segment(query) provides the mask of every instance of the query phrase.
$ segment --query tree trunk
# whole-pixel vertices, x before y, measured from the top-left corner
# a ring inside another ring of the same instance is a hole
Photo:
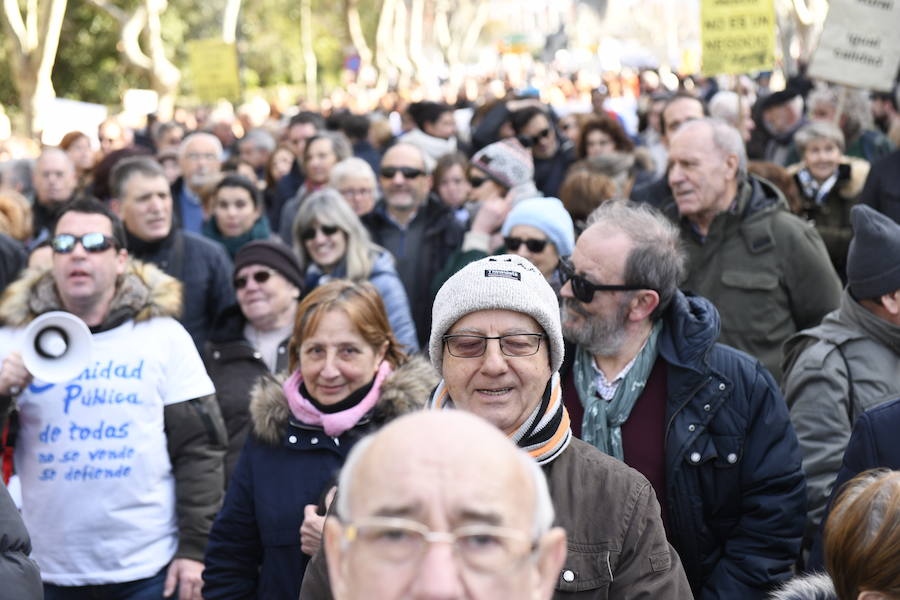
[[[359,72],[361,74],[372,65],[372,52],[367,43],[363,32],[358,7],[358,0],[345,0],[345,5],[347,32],[356,51],[360,59]]]
[[[376,33],[376,50],[375,59],[379,74],[376,86],[377,91],[381,96],[387,91],[389,84],[396,74],[396,69],[391,60],[390,53],[391,37],[393,30],[394,17],[397,0],[383,0],[382,6]]]
[[[235,43],[239,14],[241,6],[241,0],[226,0],[226,4],[223,19],[223,27],[222,31],[223,41],[227,43]]]
[[[306,100],[314,104],[317,102],[317,61],[313,46],[312,25],[312,17],[311,0],[301,0],[301,27],[302,47],[305,70],[305,74]]]
[[[26,135],[35,139],[44,126],[43,118],[48,105],[55,97],[51,76],[66,8],[67,0],[46,0],[38,7],[38,0],[29,0],[24,19],[16,0],[3,0],[4,23],[13,41],[14,59],[12,64],[13,78],[25,119]]]

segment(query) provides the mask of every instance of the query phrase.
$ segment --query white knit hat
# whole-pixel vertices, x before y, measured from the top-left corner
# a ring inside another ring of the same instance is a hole
[[[429,349],[431,362],[438,371],[442,372],[442,337],[459,319],[468,314],[482,310],[508,310],[529,315],[537,321],[548,337],[550,346],[550,365],[553,372],[557,371],[563,363],[564,349],[558,300],[555,293],[542,274],[530,261],[517,255],[508,255],[488,257],[468,264],[447,280],[437,293],[433,306],[433,315]]]

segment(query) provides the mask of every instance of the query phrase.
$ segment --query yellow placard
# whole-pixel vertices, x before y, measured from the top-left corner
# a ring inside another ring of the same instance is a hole
[[[721,74],[737,74],[773,69],[775,61],[775,45],[776,23],[774,0],[701,0],[701,37],[702,71],[704,75],[711,76]]]
[[[188,51],[192,82],[195,95],[205,102],[215,102],[220,99],[237,100],[240,95],[240,87],[237,55],[235,45],[218,39],[188,41]]]

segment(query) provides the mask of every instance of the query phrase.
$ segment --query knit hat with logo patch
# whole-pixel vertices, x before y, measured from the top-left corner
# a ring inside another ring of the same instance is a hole
[[[556,372],[563,363],[564,348],[558,300],[552,288],[537,267],[525,258],[515,255],[500,255],[485,258],[468,264],[446,281],[437,293],[433,306],[433,316],[429,348],[431,362],[438,371],[442,373],[443,337],[458,320],[471,313],[483,310],[507,310],[532,316],[543,329],[549,341],[551,371]]]
[[[489,145],[477,152],[470,161],[470,165],[482,170],[497,183],[508,189],[531,182],[534,176],[533,160],[530,153],[516,138],[511,137]]]

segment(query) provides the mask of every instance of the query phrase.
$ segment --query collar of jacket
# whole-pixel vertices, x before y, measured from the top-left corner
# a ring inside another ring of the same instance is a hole
[[[865,335],[892,349],[895,353],[900,354],[900,327],[880,318],[868,310],[853,298],[848,287],[843,290],[841,299],[840,312],[844,320],[850,323],[864,333]]]
[[[117,279],[115,294],[103,323],[91,329],[95,333],[113,328],[128,320],[143,321],[162,316],[179,318],[182,306],[182,286],[180,282],[164,273],[152,264],[129,259],[125,273]],[[25,272],[19,279],[9,286],[0,303],[0,324],[15,327],[23,327],[41,314],[56,310],[64,310],[62,301],[58,294],[51,270],[39,270],[33,269]]]
[[[422,408],[439,379],[438,375],[429,362],[420,356],[413,356],[385,379],[381,389],[381,393],[371,417],[371,421],[377,424],[386,422],[396,417]],[[250,412],[255,435],[265,443],[275,446],[281,445],[285,434],[293,419],[281,385],[288,374],[261,376],[251,392]]]

